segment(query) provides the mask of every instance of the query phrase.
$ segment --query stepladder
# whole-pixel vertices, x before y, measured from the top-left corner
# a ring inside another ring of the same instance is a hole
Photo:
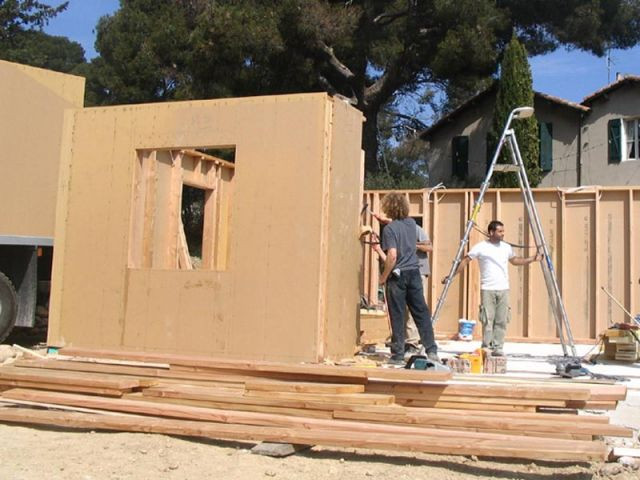
[[[552,313],[555,321],[557,334],[565,356],[577,356],[570,325],[558,283],[549,248],[545,238],[524,163],[517,140],[515,132],[511,125],[513,121],[531,116],[535,110],[531,107],[518,107],[511,112],[498,142],[496,150],[488,167],[487,173],[473,206],[471,214],[465,226],[464,234],[459,245],[449,273],[445,278],[442,292],[438,299],[431,319],[435,324],[441,314],[449,290],[454,279],[454,275],[466,253],[467,247],[472,230],[476,227],[476,221],[492,178],[495,172],[506,172],[516,174],[522,195],[530,227],[537,252],[542,254],[541,268],[550,303]],[[506,163],[497,163],[505,147],[511,162]]]

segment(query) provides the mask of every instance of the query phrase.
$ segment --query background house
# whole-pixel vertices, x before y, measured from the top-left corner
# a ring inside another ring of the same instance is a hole
[[[540,160],[543,176],[540,187],[552,186],[573,187],[584,185],[634,185],[640,182],[638,143],[638,120],[640,116],[640,76],[620,76],[617,81],[587,97],[579,104],[539,92],[535,92],[534,102],[535,114],[539,124]],[[429,184],[434,185],[442,182],[449,186],[479,186],[486,173],[487,164],[493,153],[487,150],[487,136],[491,125],[497,90],[497,84],[475,96],[441,119],[420,135],[428,144]]]

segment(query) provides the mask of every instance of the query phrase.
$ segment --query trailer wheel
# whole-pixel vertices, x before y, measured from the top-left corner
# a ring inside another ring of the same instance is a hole
[[[18,304],[16,291],[12,283],[9,278],[0,272],[0,341],[3,341],[8,335],[15,324],[17,313]]]

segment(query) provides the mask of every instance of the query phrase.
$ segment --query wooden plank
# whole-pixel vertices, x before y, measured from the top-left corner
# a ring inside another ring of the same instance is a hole
[[[579,401],[567,401],[567,407],[570,408],[586,409],[599,410],[615,410],[617,405],[617,401],[589,401],[585,402]]]
[[[54,384],[41,382],[33,382],[21,380],[0,380],[2,387],[9,387],[9,389],[5,390],[2,395],[11,389],[16,388],[23,388],[49,390],[58,391],[78,393],[85,393],[115,397],[121,397],[126,390],[83,386],[77,385]]]
[[[188,270],[192,270],[193,266],[189,250],[183,223],[182,218],[180,218],[178,224],[178,244],[177,248],[178,252],[178,265],[180,269]]]
[[[222,159],[218,157],[201,152],[197,150],[189,149],[184,149],[180,151],[180,152],[188,156],[196,158],[216,164],[231,169],[235,169],[235,164]]]
[[[134,376],[138,378],[158,378],[165,382],[175,382],[214,386],[225,386],[244,390],[244,382],[254,380],[254,377],[229,375],[228,374],[218,375],[171,371],[167,369],[152,367],[139,367],[133,366],[83,362],[79,361],[61,361],[49,359],[42,361],[29,361],[19,360],[13,365],[25,368],[41,368],[45,369],[79,371],[105,373]]]
[[[480,407],[488,405],[502,405],[525,406],[531,406],[566,407],[566,401],[562,400],[556,400],[521,398],[484,397],[471,395],[467,396],[459,394],[449,395],[425,392],[420,394],[402,393],[395,393],[397,403],[402,403],[408,401],[417,401],[456,402],[476,404]]]
[[[206,190],[204,194],[204,207],[203,228],[202,251],[202,269],[215,269],[215,236],[217,228],[218,195],[217,190]],[[213,180],[217,182],[217,177]]]
[[[392,395],[362,393],[358,394],[334,394],[286,392],[272,391],[249,390],[245,392],[245,397],[250,397],[305,401],[322,403],[326,402],[333,403],[353,404],[376,405],[388,405],[394,403],[394,396]]]
[[[144,396],[145,401],[186,405],[237,411],[245,411],[265,413],[270,413],[312,418],[323,418],[328,419],[333,418],[332,409],[323,410],[304,408],[297,408],[268,405],[260,405],[218,401],[201,400],[186,398],[176,398],[164,396],[145,396],[140,392],[123,394],[123,398],[139,399]]]
[[[533,386],[525,385],[492,384],[488,385],[472,384],[396,384],[371,382],[366,387],[367,392],[399,394],[413,394],[418,395],[422,394],[435,395],[458,395],[484,397],[493,397],[528,399],[569,400],[587,400],[591,397],[590,388],[574,387],[567,387],[552,385],[537,385]]]
[[[243,441],[264,441],[320,445],[355,448],[382,449],[430,453],[471,455],[569,461],[604,460],[608,452],[604,443],[573,440],[554,440],[469,432],[457,432],[453,438],[437,430],[431,430],[439,439],[435,443],[426,428],[424,436],[380,433],[359,433],[336,431],[313,430],[242,425],[210,424],[204,422],[155,418],[131,418],[90,414],[47,411],[36,411],[29,409],[0,409],[0,421],[10,423],[55,425],[70,428],[80,428],[146,432]]]
[[[212,402],[281,407],[330,411],[344,408],[349,405],[371,405],[373,404],[346,400],[341,398],[333,400],[328,399],[308,398],[301,397],[302,394],[286,397],[274,395],[259,396],[253,395],[233,394],[210,388],[185,385],[165,385],[161,386],[148,388],[143,391],[143,396],[153,396],[165,398],[174,398],[200,400]]]
[[[151,268],[153,263],[153,234],[155,227],[155,214],[157,190],[157,156],[156,151],[152,151],[147,155],[145,155],[142,166],[142,171],[145,195],[144,202],[143,217],[138,219],[131,219],[135,222],[139,222],[143,223],[142,238],[142,268]]]
[[[24,368],[5,366],[0,369],[0,382],[4,382],[13,380],[39,383],[84,386],[94,388],[101,388],[121,390],[129,390],[133,388],[138,388],[142,385],[138,379],[126,378],[113,375],[96,373],[90,374],[82,372],[60,372],[48,370],[36,370],[28,368]]]
[[[489,411],[477,410],[472,411],[468,410],[437,408],[422,408],[397,405],[383,406],[366,406],[353,405],[347,406],[340,410],[355,412],[374,413],[393,413],[413,415],[429,414],[448,415],[452,417],[461,416],[487,417],[494,418],[498,415],[502,419],[545,421],[546,420],[554,422],[560,421],[565,422],[573,422],[577,420],[582,423],[586,422],[602,424],[608,424],[610,419],[606,416],[596,415],[580,415],[564,413],[522,412],[502,412],[498,413]]]
[[[161,268],[178,269],[178,239],[179,225],[181,221],[181,211],[183,184],[182,154],[178,152],[169,151],[172,162],[167,208],[166,213],[168,217],[165,225],[166,231],[162,233],[165,239],[166,252],[163,258]]]
[[[461,412],[455,416],[448,413],[440,413],[436,409],[428,412],[395,413],[350,411],[342,410],[333,413],[334,418],[387,423],[447,427],[451,428],[456,427],[470,428],[524,434],[535,432],[540,433],[547,433],[562,432],[568,434],[593,435],[628,437],[633,436],[633,430],[628,428],[615,425],[580,421],[580,417],[562,421],[554,419],[528,418],[520,418],[516,416],[505,417],[501,414],[494,414],[490,416],[479,416],[472,412]]]
[[[483,404],[478,404],[446,401],[430,400],[424,400],[406,399],[398,398],[395,402],[401,405],[416,407],[442,408],[451,409],[474,410],[499,411],[514,412],[518,411],[523,412],[535,412],[536,406],[517,405]]]
[[[311,382],[284,382],[261,380],[250,380],[245,383],[245,390],[281,392],[314,393],[333,394],[360,393],[364,393],[365,389],[364,385],[358,384],[351,385],[347,384],[309,383]]]

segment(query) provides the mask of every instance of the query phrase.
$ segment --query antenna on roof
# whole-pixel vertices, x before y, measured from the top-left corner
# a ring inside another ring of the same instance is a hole
[[[611,53],[611,49],[607,47],[606,51],[606,55],[607,75],[607,84],[611,83],[610,77],[611,75],[611,68],[615,63],[612,58]]]

